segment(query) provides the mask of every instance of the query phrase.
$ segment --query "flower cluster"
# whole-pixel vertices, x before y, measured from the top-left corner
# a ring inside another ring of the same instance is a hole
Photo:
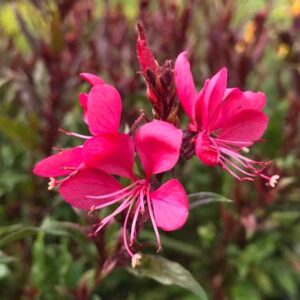
[[[184,188],[178,180],[174,178],[172,170],[180,158],[184,159],[189,151],[189,157],[194,154],[205,164],[211,166],[220,166],[239,180],[253,180],[258,175],[267,180],[269,186],[274,187],[279,176],[275,175],[270,177],[262,172],[267,163],[252,160],[241,153],[246,151],[252,144],[260,140],[267,126],[268,118],[262,111],[266,102],[265,94],[258,92],[244,92],[237,88],[227,88],[227,70],[223,69],[205,83],[201,91],[197,93],[193,80],[186,52],[181,53],[176,60],[173,71],[170,62],[161,67],[157,63],[141,31],[138,40],[138,54],[148,89],[148,96],[154,108],[154,119],[143,124],[135,121],[135,128],[128,133],[119,132],[122,109],[122,101],[118,91],[99,77],[84,72],[80,76],[92,86],[89,92],[80,94],[79,101],[83,111],[83,119],[90,131],[90,135],[83,135],[73,132],[63,131],[68,135],[84,139],[83,145],[61,151],[37,163],[33,171],[36,175],[50,178],[49,190],[58,186],[59,192],[65,201],[75,208],[92,212],[116,204],[115,210],[93,226],[93,234],[97,235],[102,228],[110,223],[119,214],[124,214],[123,231],[124,246],[135,264],[138,256],[135,252],[135,244],[139,233],[145,222],[150,221],[154,230],[159,251],[161,247],[159,230],[172,231],[181,228],[187,220],[189,211],[188,198]],[[176,95],[189,119],[188,129],[184,130],[177,128],[178,122],[177,113],[178,101]],[[168,172],[171,178],[163,182],[163,176]]]

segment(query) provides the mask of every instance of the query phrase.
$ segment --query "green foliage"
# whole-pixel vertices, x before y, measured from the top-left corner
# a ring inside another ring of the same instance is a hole
[[[149,277],[163,284],[168,285],[177,285],[182,287],[191,291],[196,295],[199,300],[206,300],[208,299],[203,289],[193,277],[191,273],[179,264],[171,261],[160,256],[148,255],[143,255],[139,265],[134,269],[128,269],[133,273],[138,276]]]

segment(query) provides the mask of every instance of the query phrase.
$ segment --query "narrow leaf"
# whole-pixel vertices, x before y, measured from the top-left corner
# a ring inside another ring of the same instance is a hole
[[[222,202],[229,203],[233,201],[229,199],[224,197],[221,195],[211,192],[199,192],[197,193],[193,193],[188,195],[189,200],[191,201],[190,205],[190,209],[194,209],[194,208],[208,204],[215,202]]]
[[[152,255],[142,255],[141,263],[138,267],[134,269],[130,268],[129,271],[137,276],[144,277],[148,277],[153,279],[164,285],[176,285],[184,288],[192,292],[199,297],[199,300],[208,300],[207,296],[204,290],[194,278],[192,274],[182,266],[175,262],[169,260],[160,256]]]

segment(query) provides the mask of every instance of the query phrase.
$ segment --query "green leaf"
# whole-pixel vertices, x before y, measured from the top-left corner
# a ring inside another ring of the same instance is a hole
[[[245,299],[250,300],[262,300],[259,292],[257,289],[253,284],[248,281],[244,281],[237,283],[232,287],[231,292],[231,299],[234,300],[241,300]]]
[[[182,266],[179,264],[157,255],[143,255],[139,266],[134,269],[130,267],[129,271],[137,276],[144,277],[148,277],[153,279],[164,285],[176,285],[184,288],[192,292],[199,297],[200,300],[208,300],[207,296],[204,290],[194,278],[192,274]]]
[[[0,230],[0,247],[2,247],[7,244],[14,241],[19,239],[22,238],[33,235],[37,233],[39,229],[31,226],[25,226],[21,224],[16,224],[11,226],[1,227]]]
[[[29,236],[34,235],[40,232],[47,234],[61,236],[66,236],[71,238],[86,249],[86,243],[87,239],[86,236],[82,231],[80,225],[69,222],[62,222],[53,220],[46,218],[40,227],[35,227],[22,224],[16,224],[4,227],[0,227],[0,247],[5,245],[16,240]]]
[[[226,198],[221,195],[211,192],[200,192],[196,193],[193,193],[188,195],[189,200],[191,201],[190,208],[191,209],[208,204],[215,202],[222,202],[229,203],[233,201],[231,200]]]

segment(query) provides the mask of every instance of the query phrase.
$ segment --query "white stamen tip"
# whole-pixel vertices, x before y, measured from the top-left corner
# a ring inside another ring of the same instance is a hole
[[[250,149],[246,147],[243,147],[242,150],[244,153],[249,153],[250,151]]]
[[[55,188],[57,183],[56,184],[56,179],[52,177],[51,177],[49,182],[48,185],[48,190],[51,190]]]
[[[139,264],[140,266],[140,262],[142,258],[142,254],[140,253],[136,253],[132,258],[131,264],[132,262],[132,268],[136,268]]]
[[[273,188],[277,185],[280,177],[279,175],[274,175],[270,178],[269,183],[269,185]]]

